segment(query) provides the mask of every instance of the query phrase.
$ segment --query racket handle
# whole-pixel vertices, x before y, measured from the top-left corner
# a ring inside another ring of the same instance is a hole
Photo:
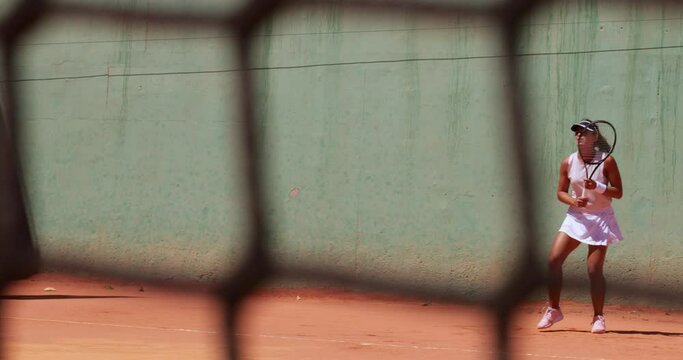
[[[582,190],[580,197],[583,197],[581,198],[585,197],[586,189],[587,188],[583,187]]]

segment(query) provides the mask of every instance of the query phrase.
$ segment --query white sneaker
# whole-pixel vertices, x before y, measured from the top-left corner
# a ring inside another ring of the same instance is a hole
[[[597,315],[593,317],[592,328],[591,333],[601,334],[606,332],[605,319],[603,315]]]
[[[560,309],[555,309],[551,307],[548,307],[545,312],[542,318],[539,322],[537,326],[538,329],[546,329],[550,327],[554,324],[562,320],[563,319],[563,315]]]

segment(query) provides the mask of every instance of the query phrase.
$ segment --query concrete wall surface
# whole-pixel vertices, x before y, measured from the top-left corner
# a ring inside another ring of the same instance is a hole
[[[683,238],[677,234],[683,189],[676,185],[683,174],[676,161],[683,144],[677,140],[681,77],[682,7],[656,5],[643,1],[631,4],[591,1],[547,4],[525,19],[517,54],[521,64],[536,198],[520,198],[508,122],[508,83],[505,72],[501,29],[493,19],[472,17],[444,18],[397,12],[364,12],[338,6],[286,9],[263,23],[252,40],[259,139],[263,149],[267,207],[275,259],[283,266],[309,266],[334,269],[357,275],[462,288],[473,295],[491,291],[503,281],[519,255],[521,202],[533,201],[539,235],[539,262],[544,262],[547,250],[567,208],[555,199],[560,160],[575,149],[569,125],[583,117],[612,120],[620,135],[615,155],[624,181],[624,198],[613,202],[626,240],[610,249],[606,266],[609,282],[649,284],[658,288],[683,286],[674,271],[683,257]],[[99,268],[115,267],[145,272],[154,277],[211,280],[230,272],[242,256],[247,235],[237,102],[240,98],[234,36],[223,29],[161,27],[153,24],[104,21],[95,17],[49,16],[20,42],[17,59],[27,190],[37,238],[46,259],[65,259]],[[584,277],[584,249],[580,249],[566,263],[566,275]],[[154,0],[110,2],[116,6],[156,9]],[[191,8],[190,2],[176,1],[171,4]],[[213,2],[200,3],[211,10]]]

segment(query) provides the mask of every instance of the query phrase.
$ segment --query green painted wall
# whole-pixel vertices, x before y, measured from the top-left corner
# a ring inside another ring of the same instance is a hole
[[[505,80],[499,28],[490,20],[478,18],[435,19],[408,14],[380,15],[333,7],[297,9],[280,13],[262,26],[253,42],[259,127],[266,163],[267,214],[273,230],[273,250],[281,264],[324,266],[364,275],[464,288],[475,294],[491,290],[509,271],[520,241],[518,198],[506,128]],[[240,120],[235,105],[239,98],[231,37],[218,29],[165,29],[146,24],[123,24],[90,19],[50,18],[21,42],[19,58],[28,188],[38,241],[46,259],[68,259],[96,267],[120,267],[162,278],[213,279],[234,268],[244,249],[245,223],[237,131]],[[610,250],[606,273],[611,282],[683,285],[673,274],[683,254],[676,224],[683,191],[675,186],[682,173],[675,157],[683,145],[676,142],[681,75],[681,8],[597,5],[595,0],[541,9],[526,20],[520,48],[532,143],[543,258],[566,208],[554,199],[559,163],[573,148],[569,124],[584,116],[613,120],[621,137],[616,154],[625,184],[625,197],[614,204],[627,240]],[[567,262],[567,275],[584,276],[583,249]],[[153,2],[137,1],[124,4],[154,8]]]

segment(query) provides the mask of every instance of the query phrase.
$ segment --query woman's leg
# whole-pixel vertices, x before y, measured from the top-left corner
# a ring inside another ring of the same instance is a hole
[[[603,310],[606,288],[606,282],[603,273],[603,266],[607,250],[607,246],[597,246],[589,245],[587,260],[588,274],[590,279],[591,295],[594,311],[594,316],[603,315]]]
[[[562,266],[568,255],[580,245],[580,242],[570,237],[566,234],[562,232],[558,232],[553,242],[548,259],[549,286],[548,290],[549,300],[549,304],[551,308],[559,309],[560,296],[562,287]]]

